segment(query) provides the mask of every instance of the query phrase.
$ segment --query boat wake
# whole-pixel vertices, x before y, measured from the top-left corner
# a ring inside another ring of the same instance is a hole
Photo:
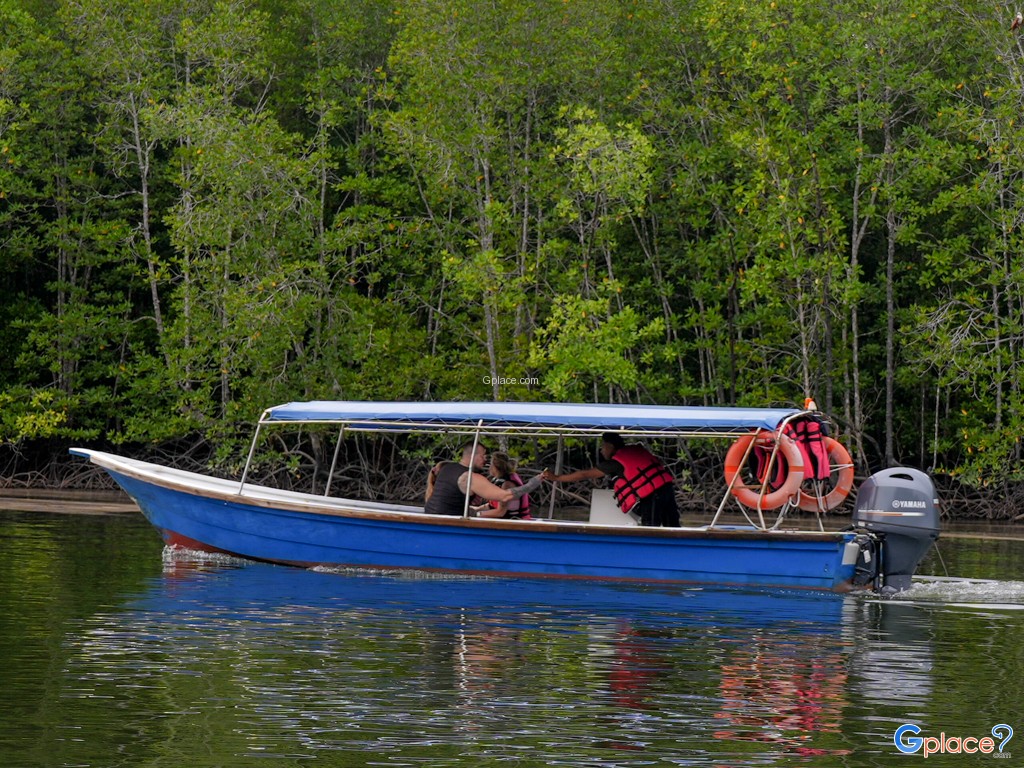
[[[184,563],[205,565],[242,566],[252,562],[249,560],[225,553],[218,553],[177,546],[164,546],[162,553],[162,561],[166,567]]]
[[[434,571],[400,568],[387,568],[340,566],[315,566],[309,569],[313,572],[348,576],[362,576],[385,577],[417,581],[493,581],[496,577],[484,574],[466,574],[454,572]]]
[[[947,608],[958,608],[1009,611],[1024,610],[1024,581],[1011,581],[931,576],[915,576],[912,587],[908,590],[885,599],[875,599],[871,602],[890,602]]]

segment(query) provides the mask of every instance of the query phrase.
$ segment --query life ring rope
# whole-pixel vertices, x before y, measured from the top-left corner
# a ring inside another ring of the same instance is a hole
[[[752,509],[772,510],[794,501],[800,495],[800,487],[804,479],[804,463],[803,456],[796,442],[787,435],[763,430],[740,437],[729,449],[725,459],[725,480],[730,493],[742,504]],[[744,482],[741,470],[751,449],[755,445],[774,448],[770,462],[784,458],[788,468],[786,479],[779,488],[773,491],[769,490],[768,473],[764,482],[756,489],[749,486]]]

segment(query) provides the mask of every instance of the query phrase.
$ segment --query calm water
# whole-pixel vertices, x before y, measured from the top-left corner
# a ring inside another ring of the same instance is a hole
[[[928,766],[1024,765],[1024,541],[942,540],[940,553],[949,572],[979,581],[925,583],[899,601],[788,592],[636,587],[540,581],[422,579],[312,572],[271,566],[168,557],[154,531],[137,515],[70,515],[0,511],[0,765],[4,768],[68,767],[401,766],[890,766],[903,759],[892,740],[898,726],[915,723],[923,736],[984,737],[1002,723],[1018,732],[1004,744],[1004,756],[933,753]],[[924,570],[941,575],[943,566],[933,556]]]

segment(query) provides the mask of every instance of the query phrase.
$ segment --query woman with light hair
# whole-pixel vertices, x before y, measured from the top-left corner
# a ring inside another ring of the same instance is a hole
[[[501,452],[496,452],[491,455],[490,470],[491,482],[497,487],[508,490],[516,489],[525,485],[523,480],[516,472],[517,462],[505,453]],[[484,517],[513,519],[533,519],[530,513],[530,501],[528,492],[510,501],[490,501],[487,508],[480,511],[479,516]]]

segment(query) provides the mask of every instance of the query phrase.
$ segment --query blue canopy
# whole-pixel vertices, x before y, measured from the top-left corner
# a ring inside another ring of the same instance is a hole
[[[594,433],[608,430],[637,433],[700,434],[766,429],[773,430],[784,420],[803,412],[796,409],[788,409],[563,403],[501,402],[383,402],[361,401],[313,401],[289,403],[266,409],[260,423],[305,422],[338,423],[361,429],[384,429],[479,430],[492,433],[545,431],[566,434]]]

